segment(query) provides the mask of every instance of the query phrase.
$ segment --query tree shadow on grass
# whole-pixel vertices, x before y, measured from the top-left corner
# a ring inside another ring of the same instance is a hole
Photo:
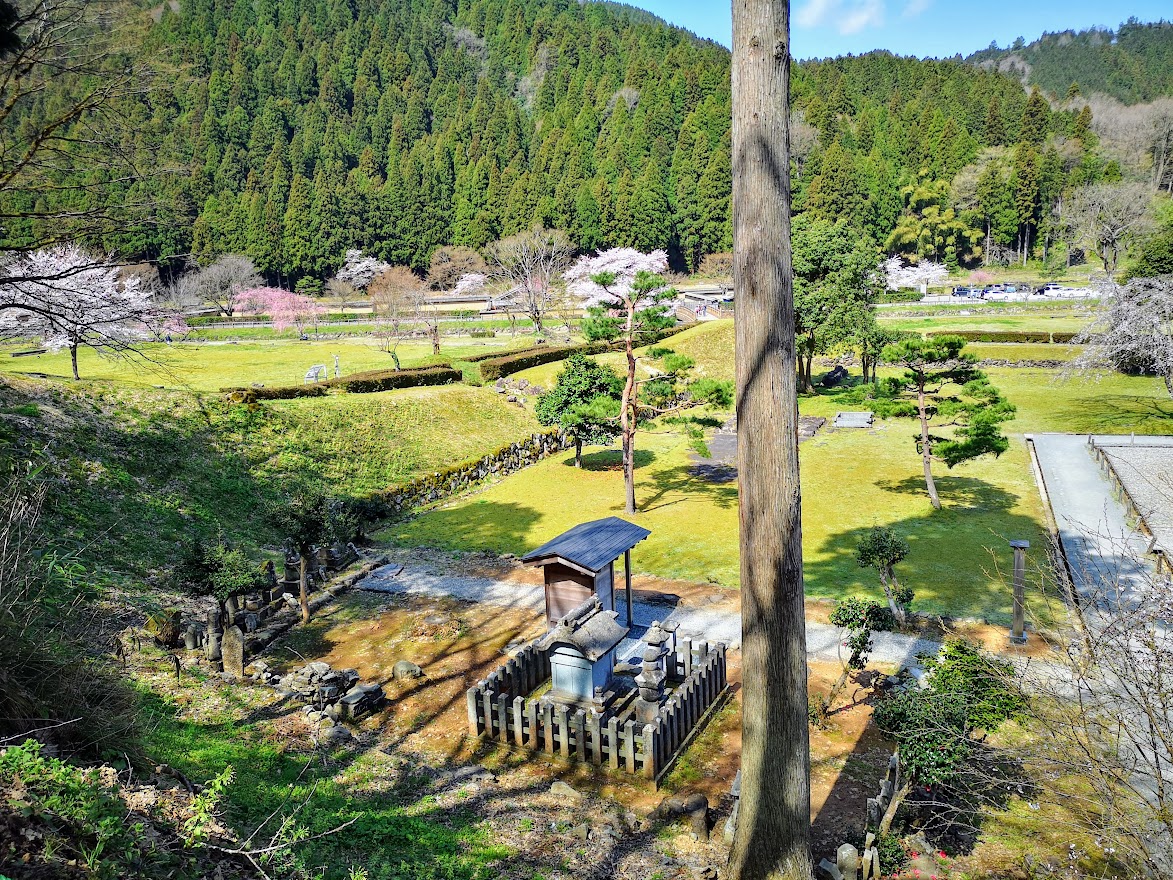
[[[950,509],[969,509],[987,511],[1002,511],[1011,509],[1021,500],[1018,496],[978,478],[933,475],[943,506]],[[928,504],[928,494],[923,478],[909,477],[904,479],[879,481],[875,484],[883,490],[904,495],[922,496]]]
[[[1087,397],[1063,410],[1060,417],[1063,424],[1071,431],[1082,433],[1106,433],[1137,432],[1165,434],[1173,431],[1173,400],[1129,395],[1107,394]]]
[[[980,617],[995,623],[1009,622],[1011,597],[995,567],[1010,563],[1009,540],[1023,539],[1042,547],[1041,525],[1035,520],[1014,510],[1020,499],[1016,494],[972,477],[945,477],[938,481],[944,508],[933,512],[926,497],[923,513],[878,522],[891,528],[911,545],[909,555],[897,568],[898,577],[917,592],[912,608],[948,617]],[[808,554],[803,567],[809,594],[837,598],[860,593],[882,601],[883,593],[875,571],[859,567],[854,556],[859,542],[877,522],[862,522],[855,517],[855,525],[829,534],[814,554]],[[924,484],[916,478],[878,484],[887,491],[923,496]]]
[[[621,471],[623,466],[622,457],[622,451],[617,449],[604,449],[593,453],[587,453],[582,456],[582,465],[581,470],[595,472]],[[650,466],[656,459],[656,454],[650,450],[636,448],[634,455],[634,461],[636,469]],[[573,456],[569,456],[562,464],[572,468],[576,467]]]
[[[712,482],[696,472],[696,465],[691,464],[646,472],[637,487],[637,505],[640,511],[646,513],[690,500],[701,500],[722,509],[730,508],[737,504],[738,492],[736,483],[722,483]]]

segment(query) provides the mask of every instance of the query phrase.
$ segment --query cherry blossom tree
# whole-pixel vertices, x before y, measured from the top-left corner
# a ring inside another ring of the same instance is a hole
[[[634,352],[638,337],[662,316],[663,309],[657,305],[670,295],[660,275],[667,267],[667,255],[662,249],[646,254],[631,248],[615,248],[598,253],[595,257],[583,256],[563,275],[571,293],[577,296],[585,307],[600,307],[621,314],[619,327],[623,339],[627,365],[627,374],[621,401],[620,420],[627,514],[635,513],[634,470],[634,453],[638,404],[636,392],[636,358]]]
[[[70,351],[74,380],[79,379],[77,356],[79,348],[86,347],[117,356],[146,357],[144,344],[167,333],[187,330],[180,317],[159,309],[136,276],[121,277],[118,266],[102,264],[72,243],[40,250],[9,261],[0,272],[0,338],[39,336],[47,349]]]
[[[325,308],[312,298],[280,288],[258,287],[242,291],[235,300],[235,307],[243,311],[269,315],[275,329],[279,332],[294,326],[302,335],[308,324],[313,323],[326,312]]]
[[[376,277],[391,268],[389,264],[375,257],[366,255],[361,251],[356,249],[346,250],[343,264],[335,276],[337,280],[349,285],[360,291],[367,289]]]
[[[943,285],[948,277],[948,269],[943,264],[927,260],[922,260],[914,264],[906,264],[900,256],[894,256],[883,262],[882,268],[888,289],[893,290],[904,288],[918,288],[925,293],[928,287]]]

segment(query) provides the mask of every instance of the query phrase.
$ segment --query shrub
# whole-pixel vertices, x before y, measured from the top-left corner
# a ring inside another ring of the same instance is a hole
[[[415,369],[380,371],[355,375],[334,380],[330,384],[338,384],[346,391],[352,393],[372,393],[395,389],[449,384],[460,381],[462,376],[461,372],[449,366],[433,366]]]
[[[262,400],[283,400],[301,398],[320,397],[328,394],[324,383],[296,386],[277,386],[270,388],[222,388],[221,392],[226,394],[229,403],[252,404]]]
[[[957,638],[947,640],[937,657],[924,659],[923,666],[931,675],[930,681],[934,693],[952,696],[964,703],[967,729],[993,731],[1006,721],[1020,715],[1026,708],[1025,696],[1013,683],[1014,667],[1007,661],[984,652],[970,642]]]
[[[874,600],[857,597],[848,597],[837,601],[829,618],[832,625],[848,629],[866,629],[876,631],[892,631],[895,627],[896,621],[890,610]]]
[[[904,289],[896,291],[887,291],[879,295],[877,302],[886,303],[896,303],[919,302],[923,296],[918,289]]]
[[[480,367],[482,378],[486,381],[491,381],[537,366],[563,360],[574,354],[597,354],[609,350],[609,346],[601,341],[567,346],[538,348],[500,356],[482,361]]]
[[[875,844],[879,861],[880,874],[887,876],[894,876],[905,868],[909,862],[909,856],[899,838],[892,834],[882,834],[876,839]]]
[[[507,352],[503,352],[496,350],[470,356],[460,358],[459,361],[467,363],[479,363],[484,361],[502,357],[513,356],[537,351],[546,350],[546,346],[531,346],[529,347]]]

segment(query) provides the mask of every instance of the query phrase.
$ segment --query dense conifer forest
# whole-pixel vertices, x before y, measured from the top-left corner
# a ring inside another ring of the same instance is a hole
[[[157,172],[137,181],[101,180],[99,170],[84,171],[86,187],[38,197],[151,204],[151,222],[123,224],[93,243],[127,258],[157,260],[174,269],[188,253],[204,265],[223,253],[246,253],[274,284],[330,277],[350,247],[422,271],[437,245],[481,246],[537,223],[565,230],[583,251],[610,246],[668,249],[675,269],[696,271],[705,255],[730,249],[730,56],[724,48],[622,5],[553,0],[187,0],[126,9],[134,44],[110,62],[149,65],[157,78],[124,112],[128,147]],[[960,264],[1047,254],[1060,234],[1054,211],[1069,188],[1121,173],[1098,149],[1088,110],[1025,91],[1019,79],[959,60],[920,60],[875,54],[801,63],[793,76],[795,206],[815,217],[848,223],[888,250]],[[34,239],[34,217],[7,227],[8,244]],[[1168,72],[1159,63],[1138,89],[1164,91]],[[28,104],[25,123],[51,107],[51,97]],[[1139,40],[1126,25],[1120,43]]]
[[[1005,70],[1023,77],[1027,82],[1060,99],[1074,90],[1085,95],[1101,93],[1128,104],[1153,100],[1173,93],[1173,22],[1142,23],[1133,18],[1115,30],[1095,28],[1078,32],[1070,30],[1048,33],[1028,44],[1021,39],[1008,49],[992,46],[968,57],[970,62]]]

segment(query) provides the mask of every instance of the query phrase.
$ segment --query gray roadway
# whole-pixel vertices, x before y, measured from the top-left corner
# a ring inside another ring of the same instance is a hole
[[[1110,480],[1095,461],[1086,435],[1050,434],[1033,434],[1038,462],[1075,587],[1081,595],[1128,600],[1150,579],[1150,567],[1145,563],[1148,539],[1127,522],[1123,505],[1115,498]],[[1136,437],[1136,445],[1164,445],[1170,442],[1169,438]],[[1114,443],[1132,442],[1131,436],[1097,436],[1096,440]]]

